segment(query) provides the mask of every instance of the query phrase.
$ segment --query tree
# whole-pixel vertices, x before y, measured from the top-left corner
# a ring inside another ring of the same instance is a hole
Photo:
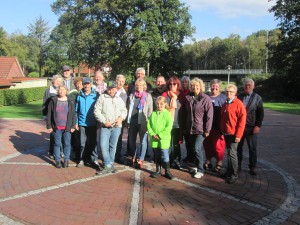
[[[284,85],[286,91],[285,95],[286,94],[299,100],[300,98],[300,92],[298,91],[300,87],[300,60],[299,62],[300,54],[300,1],[276,0],[276,4],[270,9],[270,12],[274,12],[275,17],[279,20],[279,28],[282,33],[279,39],[278,44],[274,44],[269,47],[272,53],[272,57],[270,59],[270,63],[274,71],[274,74],[282,79],[281,85]]]
[[[31,46],[31,53],[36,57],[38,64],[40,78],[42,75],[42,69],[45,64],[45,60],[46,60],[45,54],[46,46],[48,42],[50,33],[50,27],[48,27],[48,22],[47,22],[40,16],[35,20],[33,24],[28,25],[29,32],[28,36],[33,39],[33,42]]]
[[[0,56],[5,56],[7,54],[6,47],[7,37],[6,33],[2,27],[0,27]]]
[[[95,66],[100,67],[102,63],[109,62],[112,66],[114,71],[120,71],[133,70],[139,66],[144,66],[150,61],[151,71],[160,71],[163,67],[169,70],[164,73],[173,73],[174,68],[178,67],[177,63],[167,59],[174,59],[183,42],[186,37],[191,35],[193,31],[190,21],[190,16],[188,12],[188,8],[178,0],[104,0],[98,1],[90,0],[82,1],[58,0],[52,4],[52,8],[55,13],[60,16],[59,22],[59,26],[69,25],[73,37],[70,46],[78,60],[85,62],[91,67]],[[160,59],[164,56],[164,66]]]

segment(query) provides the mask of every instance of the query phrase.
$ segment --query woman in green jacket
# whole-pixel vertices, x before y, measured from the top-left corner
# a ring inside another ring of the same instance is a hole
[[[165,175],[167,178],[172,180],[175,177],[171,174],[170,170],[169,151],[171,139],[171,132],[173,124],[173,119],[168,109],[168,105],[165,97],[159,96],[156,101],[157,110],[153,112],[148,120],[147,125],[148,132],[150,139],[151,146],[154,152],[154,158],[156,166],[156,172],[151,173],[151,177],[155,178],[161,174],[160,165],[161,167],[161,161],[163,162],[163,166],[165,169]]]

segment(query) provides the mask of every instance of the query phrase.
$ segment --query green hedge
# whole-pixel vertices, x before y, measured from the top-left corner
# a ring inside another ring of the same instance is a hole
[[[4,89],[0,90],[0,106],[6,106],[10,105],[21,104],[30,102],[43,99],[44,93],[47,88],[48,87],[36,87],[34,88],[12,89]]]

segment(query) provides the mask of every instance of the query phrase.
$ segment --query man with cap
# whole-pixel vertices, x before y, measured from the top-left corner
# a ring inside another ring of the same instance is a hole
[[[76,103],[76,107],[77,119],[76,129],[80,131],[80,145],[81,143],[80,152],[80,160],[76,167],[80,167],[84,165],[84,163],[91,163],[92,166],[96,166],[99,171],[100,169],[98,159],[98,154],[96,146],[96,138],[97,122],[93,112],[94,112],[95,103],[99,95],[92,87],[93,83],[90,77],[84,77],[82,82],[83,84],[83,89],[79,93],[77,97]]]
[[[68,90],[72,90],[75,89],[73,78],[71,74],[71,70],[69,66],[68,65],[64,65],[62,69],[63,69],[63,82],[68,88]]]
[[[113,173],[117,171],[114,167],[115,156],[118,139],[121,133],[122,121],[124,121],[127,115],[127,111],[125,103],[122,98],[116,95],[117,90],[117,86],[115,82],[112,82],[107,88],[107,93],[102,94],[98,99],[95,106],[94,113],[97,120],[101,124],[100,137],[100,144],[103,158],[104,168],[102,171],[98,171],[97,174],[98,175],[106,173]]]

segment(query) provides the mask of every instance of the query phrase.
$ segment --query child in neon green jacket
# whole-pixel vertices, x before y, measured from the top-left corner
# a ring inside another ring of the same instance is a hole
[[[157,110],[152,113],[148,120],[147,125],[148,133],[150,137],[150,142],[154,152],[154,159],[156,166],[156,172],[151,173],[151,177],[155,178],[161,174],[160,165],[161,167],[161,160],[165,169],[165,175],[168,179],[172,179],[175,177],[170,173],[169,151],[171,139],[171,132],[173,124],[173,119],[168,109],[168,105],[166,100],[163,96],[159,96],[156,101]]]

